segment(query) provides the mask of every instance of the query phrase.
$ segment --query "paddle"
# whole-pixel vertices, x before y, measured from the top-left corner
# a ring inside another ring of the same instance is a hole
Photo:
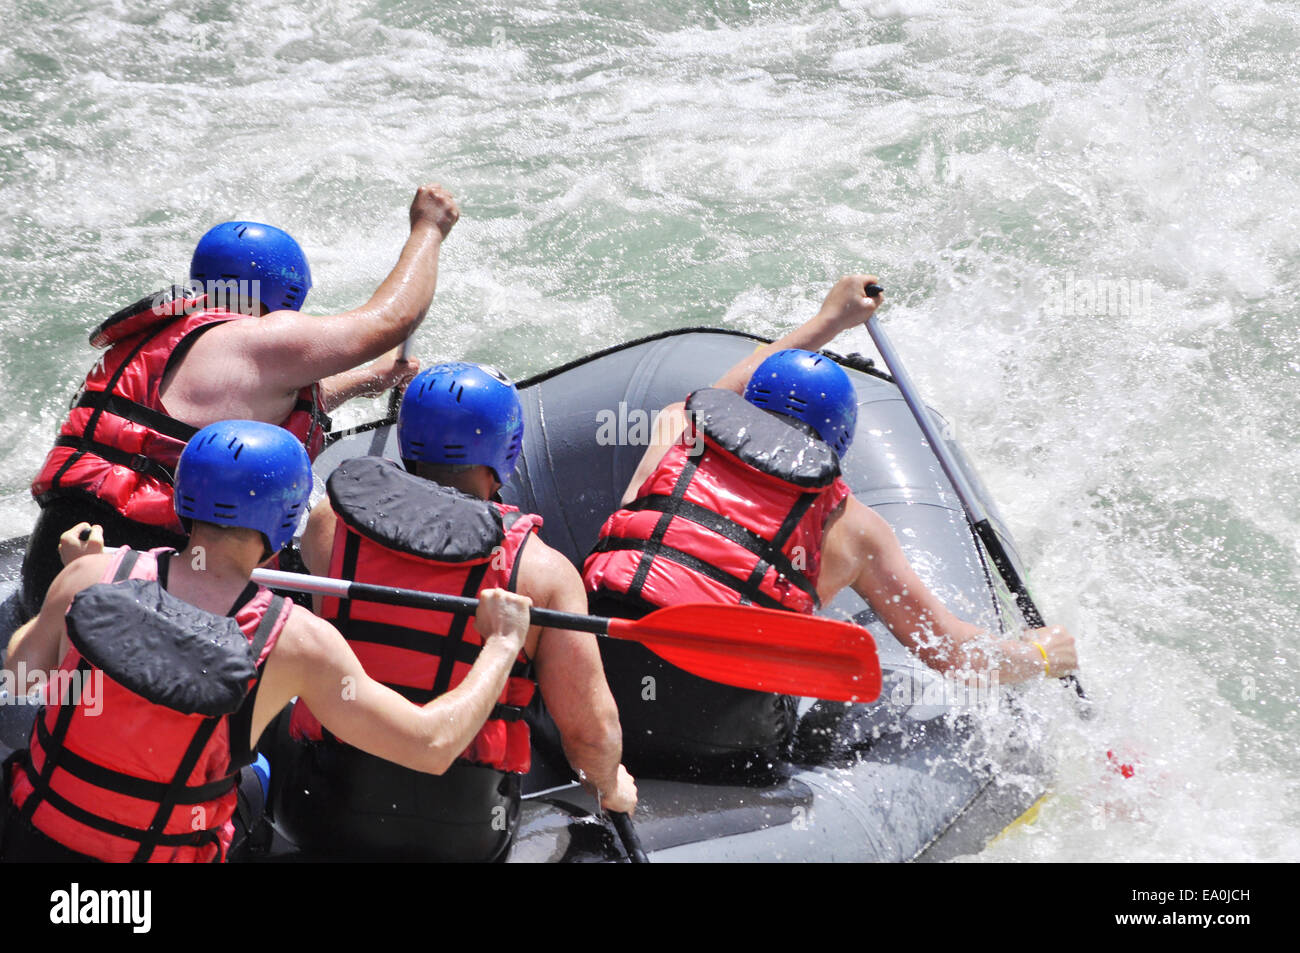
[[[391,388],[387,415],[395,421],[401,405],[402,398],[405,386]],[[412,347],[413,333],[403,341],[398,356],[400,360],[404,361],[408,359]]]
[[[649,863],[649,860],[642,846],[628,814],[623,812],[609,812],[608,815],[615,830],[622,842],[631,863]]]
[[[399,387],[395,386],[390,391],[386,420],[396,422],[400,408],[405,387],[404,385]],[[376,425],[367,454],[373,456],[382,455],[384,446],[388,435]],[[403,341],[399,353],[399,359],[406,360],[409,356],[412,347],[413,333]]]
[[[836,701],[874,702],[881,690],[881,672],[874,642],[867,630],[846,622],[764,608],[703,603],[667,607],[637,620],[609,619],[533,607],[530,618],[533,624],[640,642],[670,663],[706,679],[741,688]],[[268,586],[347,599],[468,614],[475,612],[479,601],[474,598],[352,582],[302,574],[260,569],[253,572],[252,581]]]
[[[983,508],[942,438],[936,430],[900,358],[878,322],[877,315],[873,313],[866,323],[866,327],[919,427],[962,504],[971,527],[984,546],[999,573],[1010,589],[1027,624],[1032,628],[1042,628],[1045,623],[1024,582],[1015,567]],[[1078,678],[1071,674],[1062,678],[1074,687],[1080,699],[1088,699]],[[867,296],[873,297],[883,290],[879,285],[869,284],[864,289]]]

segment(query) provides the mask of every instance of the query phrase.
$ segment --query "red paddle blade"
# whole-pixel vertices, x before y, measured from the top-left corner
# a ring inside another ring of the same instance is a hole
[[[874,641],[868,631],[851,623],[771,609],[704,603],[692,603],[660,609],[639,620],[610,620],[610,636],[640,642],[665,660],[700,677],[736,687],[836,701],[876,701],[881,691],[881,672]]]

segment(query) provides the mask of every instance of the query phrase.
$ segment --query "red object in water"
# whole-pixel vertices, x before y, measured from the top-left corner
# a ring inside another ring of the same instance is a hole
[[[1135,764],[1124,763],[1119,761],[1113,751],[1107,750],[1107,760],[1111,763],[1112,769],[1116,771],[1124,778],[1132,778],[1136,772]]]

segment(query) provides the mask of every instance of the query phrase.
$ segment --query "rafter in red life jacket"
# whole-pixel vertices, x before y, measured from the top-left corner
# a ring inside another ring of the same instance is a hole
[[[821,544],[827,520],[849,495],[834,451],[799,422],[758,409],[733,392],[709,388],[695,392],[687,399],[688,429],[684,439],[669,449],[653,475],[638,489],[638,498],[609,517],[583,570],[588,592],[607,592],[639,604],[660,607],[694,601],[734,603],[812,613],[819,605],[816,586],[820,570]]]
[[[533,531],[541,527],[541,518],[506,505],[484,501],[408,473],[392,461],[365,457],[344,462],[327,480],[327,491],[337,519],[329,573],[333,578],[473,596],[488,588],[516,589],[519,555]],[[484,644],[472,617],[422,609],[325,598],[320,613],[343,633],[368,674],[413,702],[422,705],[455,687],[465,678]],[[522,716],[536,689],[531,662],[521,653],[487,722],[459,759],[521,775],[529,770],[531,759],[529,728]],[[290,732],[297,739],[320,740],[331,736],[301,701],[294,707]]]
[[[187,289],[176,287],[142,299],[109,317],[90,333],[91,345],[108,348],[87,377],[31,490],[41,504],[59,496],[83,494],[100,499],[128,518],[147,525],[182,531],[172,506],[173,473],[182,448],[198,429],[165,413],[159,393],[166,374],[204,332],[220,323],[245,317],[237,313],[205,307],[206,295],[189,296]],[[291,413],[280,425],[302,440],[312,459],[321,452],[330,425],[316,385],[301,389]]]
[[[30,744],[17,763],[10,794],[20,818],[56,842],[87,857],[107,861],[222,861],[230,844],[238,771],[255,758],[249,744],[256,685],[265,663],[292,611],[292,603],[250,583],[226,618],[205,612],[165,592],[167,549],[142,554],[125,548],[109,565],[103,581],[77,595],[68,612],[69,651],[60,668],[80,672],[66,698],[52,698],[36,719]],[[95,673],[102,673],[103,697],[97,711],[80,704],[79,691]]]

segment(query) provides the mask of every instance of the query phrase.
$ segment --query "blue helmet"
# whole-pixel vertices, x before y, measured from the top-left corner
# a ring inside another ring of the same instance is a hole
[[[521,406],[515,387],[495,370],[471,363],[455,362],[436,365],[421,372],[408,385],[401,405],[398,422],[398,438],[402,460],[445,465],[486,465],[494,471],[498,482],[505,483],[512,474],[521,451],[524,426]]]
[[[182,453],[176,471],[174,506],[188,532],[191,520],[253,529],[262,533],[270,553],[276,552],[291,539],[300,515],[309,498],[313,483],[309,459],[301,442],[284,428],[255,420],[229,420],[206,426],[191,438]]]
[[[214,226],[200,240],[192,257],[190,282],[202,284],[205,290],[233,292],[238,289],[242,297],[260,302],[268,311],[300,309],[312,284],[310,272],[304,253],[296,241],[286,232],[268,225],[243,221],[233,221]]]
[[[856,391],[846,372],[833,360],[821,354],[800,349],[787,349],[775,353],[766,358],[752,374],[744,394],[745,399],[759,408],[795,418],[808,424],[841,458],[852,443],[857,419]]]

